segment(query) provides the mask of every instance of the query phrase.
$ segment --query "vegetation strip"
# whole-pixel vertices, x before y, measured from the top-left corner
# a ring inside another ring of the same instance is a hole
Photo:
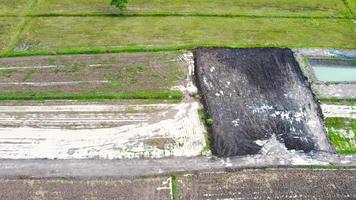
[[[352,17],[355,17],[352,9],[351,8],[350,4],[348,0],[342,0],[343,3]]]
[[[62,100],[60,99],[69,100],[90,100],[113,99],[172,99],[181,100],[184,94],[179,91],[165,91],[159,92],[155,91],[151,92],[147,91],[136,91],[138,92],[133,92],[111,93],[80,93],[76,94],[66,93],[68,94],[62,93],[51,92],[45,93],[0,93],[0,101],[7,100]]]
[[[337,153],[342,154],[356,154],[356,119],[351,119],[339,117],[333,117],[331,118],[326,118],[325,122],[325,126],[326,126],[328,130],[328,134],[331,141],[335,146]]]
[[[110,13],[37,13],[28,13],[20,15],[14,14],[4,14],[0,15],[0,17],[216,17],[239,18],[280,18],[285,19],[283,18],[290,19],[356,19],[353,15],[351,16],[322,16],[300,15],[291,16],[289,15],[264,15],[242,14],[210,14],[194,13],[190,14],[178,13],[162,13],[144,14]]]
[[[356,105],[356,99],[345,99],[329,98],[322,98],[320,99],[319,99],[321,103],[329,104],[344,105]]]
[[[179,196],[178,186],[177,181],[177,176],[175,173],[171,175],[171,188],[172,198],[173,200],[177,200]]]
[[[310,46],[304,45],[280,45],[271,43],[261,44],[255,44],[254,45],[248,44],[228,44],[224,45],[218,44],[196,44],[186,45],[164,46],[151,47],[139,46],[118,47],[100,48],[101,47],[95,48],[76,48],[70,49],[48,50],[21,51],[8,51],[0,52],[0,58],[9,57],[18,57],[35,56],[58,55],[68,55],[91,54],[118,53],[127,53],[150,52],[178,51],[185,50],[192,50],[199,47],[205,47],[240,48],[262,48],[266,47],[266,48],[270,47],[281,48],[318,48],[321,46],[311,45]]]

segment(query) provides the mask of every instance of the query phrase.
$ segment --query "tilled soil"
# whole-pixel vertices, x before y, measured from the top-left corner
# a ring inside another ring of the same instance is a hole
[[[180,199],[208,199],[212,200],[223,199],[304,199],[308,200],[313,199],[356,199],[356,171],[354,170],[275,170],[246,170],[229,173],[209,173],[197,175],[183,176],[178,177],[178,186],[180,193]]]
[[[225,157],[239,155],[257,154],[263,147],[272,135],[276,135],[278,141],[284,144],[287,149],[302,150],[307,153],[314,150],[333,151],[328,141],[322,122],[320,106],[316,102],[309,85],[290,49],[265,48],[247,49],[212,48],[199,48],[194,51],[196,68],[197,84],[200,89],[208,116],[212,118],[214,122],[211,128],[212,132],[213,150],[215,154]]]
[[[51,199],[110,199],[115,199],[146,200],[151,200],[155,199],[166,200],[171,200],[170,189],[170,179],[167,177],[162,177],[158,178],[143,179],[129,180],[94,180],[90,181],[70,180],[4,180],[0,180],[0,199],[5,200],[19,200],[36,199],[40,200]]]
[[[142,91],[163,91],[168,90],[175,86],[184,84],[186,76],[186,63],[180,62],[177,53],[171,53],[160,52],[156,53],[129,53],[90,55],[54,56],[27,57],[13,58],[0,58],[0,91],[6,93],[17,93],[32,92],[36,93],[47,92],[61,92],[66,93],[89,92],[119,92]]]

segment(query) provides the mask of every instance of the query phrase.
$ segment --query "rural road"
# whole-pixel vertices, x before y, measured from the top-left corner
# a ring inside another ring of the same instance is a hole
[[[81,179],[94,179],[102,177],[123,178],[129,178],[154,175],[165,175],[173,172],[206,171],[210,171],[223,170],[227,168],[232,169],[247,168],[271,167],[293,165],[323,165],[330,164],[347,166],[356,164],[356,156],[346,156],[324,153],[319,153],[314,155],[298,153],[286,153],[282,154],[267,152],[253,156],[237,157],[229,159],[222,159],[205,157],[185,158],[149,159],[117,160],[0,160],[0,178],[16,178],[21,177],[42,178],[73,177]]]

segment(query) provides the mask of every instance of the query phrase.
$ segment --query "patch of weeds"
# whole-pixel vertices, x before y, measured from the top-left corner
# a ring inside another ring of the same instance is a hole
[[[56,66],[58,67],[55,67],[53,71],[56,75],[61,72],[61,71],[60,67]]]
[[[205,125],[209,127],[213,125],[214,122],[212,118],[208,118],[205,113],[204,109],[198,109],[198,114],[200,118],[204,123]]]
[[[142,73],[145,71],[144,67],[142,66],[135,66],[133,67],[124,67],[126,68],[126,72],[133,74]]]
[[[48,60],[48,64],[51,65],[55,65],[57,63],[56,58],[52,57],[49,57]]]
[[[109,63],[114,64],[116,64],[118,62],[118,58],[115,56],[111,56],[109,60]]]
[[[177,176],[174,172],[172,175],[171,173],[171,189],[173,200],[177,200],[179,197],[179,193],[177,180]]]
[[[204,134],[205,138],[205,145],[201,153],[203,155],[207,152],[211,150],[211,140],[210,135],[208,131],[207,130]],[[208,129],[209,127],[207,126],[209,126],[207,122],[208,120],[205,113],[204,109],[200,108],[202,109],[198,109],[198,113],[199,117],[204,123],[204,124]]]
[[[109,86],[110,87],[115,89],[120,88],[122,87],[122,83],[119,81],[110,81]]]
[[[82,66],[83,65],[77,63],[73,65],[68,68],[67,71],[69,73],[74,73],[79,71],[79,70]]]
[[[26,93],[0,93],[0,100],[4,101],[5,100],[56,100],[60,99],[65,100],[89,100],[112,99],[159,99],[164,100],[166,99],[171,100],[169,99],[181,100],[185,94],[179,91],[136,91],[134,92],[108,93],[94,93],[90,92],[76,93],[49,92],[41,93],[34,93],[30,92]]]
[[[327,118],[325,121],[325,126],[327,127],[329,139],[335,147],[338,154],[356,154],[356,119],[343,118],[339,117],[334,117],[336,118]]]
[[[22,80],[24,82],[30,79],[36,71],[35,69],[32,69],[28,70],[28,71],[25,75]]]
[[[152,139],[148,139],[144,141],[144,143],[150,146],[154,146],[158,148],[159,149],[164,150],[166,146],[166,145],[173,144],[176,142],[173,139],[169,138],[154,138]]]
[[[9,78],[13,75],[13,73],[17,72],[17,70],[9,69],[5,70],[0,70],[0,77],[4,77]]]
[[[212,126],[214,122],[215,121],[211,118],[209,118],[206,120],[206,124],[209,126]]]
[[[331,104],[342,105],[356,105],[356,99],[346,99],[330,98],[322,98],[320,99],[319,99],[321,103]]]

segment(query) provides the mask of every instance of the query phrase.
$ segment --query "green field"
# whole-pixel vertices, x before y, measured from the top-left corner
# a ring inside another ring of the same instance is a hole
[[[8,46],[13,35],[15,35],[21,23],[21,18],[14,18],[4,17],[0,17],[0,51],[6,49]]]
[[[30,5],[32,1],[26,0],[0,0],[0,15],[13,14],[20,15],[25,13],[23,12],[29,11]]]
[[[279,0],[227,0],[193,0],[195,1],[187,0],[130,0],[127,12],[129,14],[155,14],[159,13],[172,14],[205,14],[250,15],[271,15],[294,16],[348,16],[348,11],[342,1],[338,0],[323,0],[322,3],[318,0],[301,0],[297,1]],[[116,13],[118,11],[109,6],[108,0],[79,0],[75,1],[71,0],[40,0],[37,8],[33,13],[60,13],[64,14],[93,13]]]
[[[356,152],[356,119],[338,118],[328,118],[325,120],[325,124],[327,128],[330,140],[335,147],[337,152],[343,154],[355,154]]]
[[[302,0],[298,1],[280,0],[233,0],[229,1],[217,0],[198,0],[194,1],[182,0],[130,0],[129,5],[123,16],[113,15],[113,13],[120,14],[118,10],[109,5],[109,0],[45,0],[17,1],[1,0],[0,5],[0,15],[13,17],[1,18],[0,25],[0,56],[33,55],[64,53],[97,53],[126,51],[164,50],[189,49],[200,46],[258,47],[272,46],[277,47],[316,47],[353,49],[356,45],[356,25],[351,18],[355,2],[348,0]]]
[[[130,0],[126,14],[189,14],[194,15],[198,14],[237,15],[280,16],[330,16],[335,17],[350,16],[349,11],[342,0],[301,0],[297,1],[283,0],[228,0],[196,0],[192,1],[188,0]],[[31,11],[32,14],[70,14],[74,15],[83,14],[97,14],[118,13],[117,10],[109,5],[110,0],[38,0],[37,7]],[[23,14],[23,8],[27,8],[30,1],[25,1],[1,0],[0,5],[1,5],[0,14]],[[350,1],[349,5],[352,7],[354,2]]]
[[[227,45],[240,47],[251,46],[274,46],[307,47],[332,47],[353,48],[355,39],[354,30],[352,22],[348,20],[331,20],[279,19],[275,18],[269,19],[255,19],[233,18],[209,17],[130,17],[126,18],[106,17],[56,17],[42,18],[33,19],[25,33],[21,37],[15,48],[19,50],[50,50],[84,48],[93,48],[143,46],[143,47],[186,46],[192,45],[195,46],[214,45],[221,46]]]

